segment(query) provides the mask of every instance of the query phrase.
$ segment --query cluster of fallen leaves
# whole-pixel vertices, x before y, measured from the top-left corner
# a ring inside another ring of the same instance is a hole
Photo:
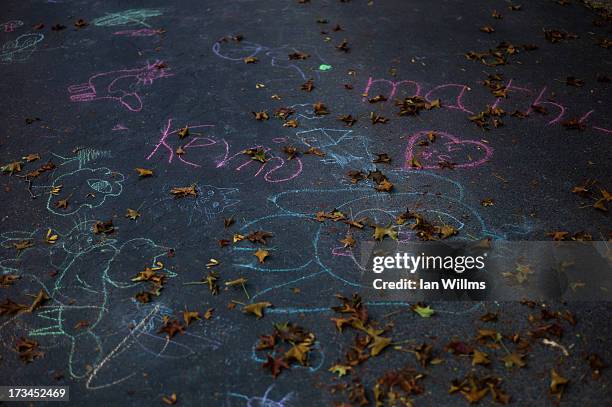
[[[283,369],[289,369],[292,363],[297,363],[303,366],[308,366],[308,362],[309,354],[314,344],[316,339],[315,335],[298,325],[288,322],[282,324],[278,323],[274,323],[272,334],[260,336],[256,349],[259,351],[264,351],[268,352],[262,368],[269,369],[274,379],[281,373]]]
[[[383,336],[390,327],[379,328],[376,321],[370,320],[367,308],[358,294],[354,294],[351,298],[347,298],[339,294],[335,296],[342,302],[342,305],[331,308],[341,316],[330,318],[339,332],[343,332],[345,328],[351,328],[358,332],[354,339],[354,343],[346,353],[345,360],[337,363],[330,367],[329,370],[341,377],[349,373],[356,366],[366,361],[371,357],[377,356],[392,343],[392,338]]]
[[[485,110],[475,115],[469,117],[469,120],[476,124],[480,128],[484,130],[488,130],[492,125],[495,129],[504,125],[500,118],[506,114],[503,109],[496,107],[488,106]]]
[[[177,318],[172,318],[168,315],[164,315],[162,318],[162,325],[158,331],[160,334],[164,333],[168,339],[172,339],[177,334],[184,334],[185,330],[193,323],[196,321],[201,321],[202,319],[209,320],[212,318],[214,309],[210,308],[202,314],[198,311],[190,311],[186,310],[182,313],[181,317]],[[182,316],[182,323],[179,318],[181,318]]]
[[[517,54],[522,50],[527,51],[531,51],[537,49],[537,46],[530,44],[520,46],[514,45],[509,42],[501,42],[493,49],[483,52],[469,51],[465,55],[468,60],[477,61],[486,66],[493,67],[509,64],[508,58]]]
[[[544,304],[524,299],[521,304],[537,312],[527,314],[528,326],[525,330],[506,334],[492,328],[478,327],[472,340],[452,339],[443,349],[455,358],[468,360],[471,370],[463,376],[450,382],[449,393],[463,396],[468,403],[475,404],[489,396],[493,402],[504,405],[509,404],[512,398],[502,388],[503,379],[490,372],[475,369],[491,369],[497,361],[508,370],[527,368],[527,356],[538,346],[558,353],[559,363],[550,370],[550,379],[547,391],[552,398],[560,399],[571,380],[563,376],[560,366],[570,354],[568,348],[561,341],[564,332],[563,323],[572,326],[578,324],[575,316],[567,310],[557,311]],[[385,330],[376,328],[376,324],[369,321],[367,310],[358,294],[349,299],[338,295],[343,305],[332,308],[342,316],[331,318],[340,332],[349,327],[366,334],[355,338],[354,343],[346,354],[346,360],[332,365],[328,370],[340,377],[351,374],[357,366],[391,345],[391,350],[413,353],[418,364],[423,368],[442,364],[445,360],[434,356],[434,346],[426,343],[408,347],[392,343],[390,338],[381,337]],[[426,376],[407,364],[404,368],[386,371],[376,381],[372,390],[376,406],[391,405],[413,405],[410,397],[423,394],[425,390],[422,381]],[[344,383],[331,386],[331,392],[347,391],[349,400],[357,405],[370,405],[367,392],[359,377],[355,377],[351,385]],[[601,376],[602,370],[608,367],[598,354],[588,353],[581,358],[591,371],[592,378],[597,381]],[[477,319],[482,324],[495,324],[499,322],[499,312],[486,312]],[[430,315],[431,308],[422,304],[416,304],[411,307],[417,313]]]
[[[603,212],[608,212],[607,204],[612,200],[612,194],[605,188],[596,180],[589,179],[578,185],[572,188],[571,192],[584,198],[588,198],[594,202],[590,205],[586,205]]]
[[[143,271],[140,271],[136,276],[131,279],[132,282],[138,282],[149,283],[149,288],[136,294],[135,299],[142,303],[148,303],[155,297],[160,295],[166,281],[167,276],[163,272],[159,272],[164,269],[163,263],[158,262],[152,267],[146,266]]]
[[[455,394],[455,393],[460,394],[471,404],[477,403],[490,393],[493,401],[504,405],[510,403],[510,396],[503,391],[500,387],[502,379],[498,377],[487,376],[480,378],[474,374],[470,373],[465,378],[453,380],[448,393]]]
[[[396,100],[395,105],[399,107],[398,116],[414,116],[418,115],[421,111],[426,110],[430,110],[441,107],[441,103],[440,99],[436,99],[432,101],[428,101],[424,98],[419,96],[413,96],[400,100]]]
[[[412,368],[408,366],[401,369],[386,372],[377,380],[373,390],[374,395],[374,399],[376,406],[393,405],[402,405],[411,406],[410,396],[423,394],[425,390],[421,382],[425,375],[417,372]]]
[[[410,228],[416,232],[416,236],[423,241],[430,241],[447,239],[457,234],[458,230],[450,225],[444,224],[440,226],[431,223],[418,213],[408,210],[397,217],[396,222],[399,225],[403,225],[407,222],[414,222],[409,224]]]

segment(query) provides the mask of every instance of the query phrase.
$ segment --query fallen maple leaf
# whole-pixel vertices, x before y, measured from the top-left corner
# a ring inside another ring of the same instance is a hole
[[[125,217],[130,219],[135,220],[139,217],[140,217],[140,213],[136,210],[128,208],[126,213]]]
[[[339,364],[336,364],[332,366],[327,370],[338,375],[338,377],[342,377],[352,370],[351,366]]]
[[[568,383],[569,385],[569,380],[565,378],[558,373],[557,373],[555,369],[551,369],[551,377],[550,390],[551,394],[557,395],[560,399]]]
[[[435,311],[428,305],[427,306],[421,303],[418,303],[411,306],[411,310],[413,311],[423,318],[429,318],[434,315]]]
[[[269,302],[257,302],[259,303],[254,303],[246,305],[242,308],[244,313],[249,313],[254,315],[259,319],[263,317],[264,315],[264,309],[272,306],[273,305]]]
[[[289,366],[282,356],[277,357],[275,358],[270,355],[267,355],[267,360],[262,366],[264,369],[269,368],[271,372],[273,377],[276,378],[280,374],[283,369],[289,369]]]
[[[392,340],[392,338],[384,337],[376,335],[372,336],[372,344],[370,345],[371,351],[371,356],[376,356],[382,352],[385,348],[391,344]]]
[[[266,250],[258,249],[254,254],[254,256],[258,258],[259,262],[263,264],[264,263],[266,258],[269,256],[269,252]]]
[[[490,361],[487,354],[478,350],[475,349],[472,356],[472,364],[473,366],[480,365],[486,365],[490,364]]]
[[[381,241],[383,240],[385,236],[387,236],[393,240],[397,240],[398,234],[397,230],[394,229],[393,226],[389,225],[390,226],[384,227],[379,225],[375,225],[374,239]]]

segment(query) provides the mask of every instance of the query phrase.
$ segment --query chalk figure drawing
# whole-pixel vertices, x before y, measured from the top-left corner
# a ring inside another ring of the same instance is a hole
[[[264,287],[257,287],[258,292],[252,297],[269,296],[271,291],[288,286],[294,287],[304,280],[315,278],[333,278],[348,286],[361,287],[361,273],[363,267],[355,255],[361,248],[344,248],[339,242],[349,230],[336,223],[311,221],[322,208],[335,208],[355,219],[366,217],[378,225],[395,224],[395,219],[408,208],[419,208],[418,212],[435,225],[451,225],[460,232],[455,239],[475,240],[485,238],[504,239],[511,235],[527,233],[527,225],[502,225],[496,232],[488,228],[479,213],[464,202],[464,190],[460,183],[428,171],[407,171],[397,170],[385,172],[395,187],[394,194],[382,194],[373,190],[371,185],[363,185],[330,189],[303,189],[281,192],[268,198],[269,202],[277,208],[276,212],[245,223],[240,230],[241,235],[256,230],[265,230],[274,233],[274,242],[268,251],[283,253],[274,264],[260,264],[254,256],[255,247],[237,246],[232,247],[236,266],[255,273],[266,273],[266,281],[271,282]],[[400,243],[418,239],[409,225],[397,225]],[[419,192],[418,185],[427,185],[428,192]],[[304,239],[305,245],[294,245],[295,239]],[[371,236],[371,230],[361,232]]]
[[[256,57],[274,67],[292,70],[299,75],[301,80],[306,80],[311,77],[319,78],[322,71],[318,68],[322,65],[327,65],[327,63],[320,55],[316,47],[306,45],[302,46],[295,46],[285,45],[278,47],[269,47],[247,41],[239,41],[221,40],[214,43],[212,49],[214,54],[223,59],[231,61],[238,61],[242,63],[245,58],[250,57]],[[288,55],[297,52],[304,52],[310,54],[311,57],[301,64],[289,59]],[[303,65],[309,65],[308,70]]]
[[[109,298],[110,288],[128,288],[137,286],[129,279],[146,266],[154,267],[163,264],[159,272],[171,278],[177,275],[164,267],[169,248],[158,245],[150,239],[134,238],[121,243],[114,239],[93,234],[92,227],[95,221],[81,221],[66,233],[56,232],[59,236],[58,243],[54,245],[37,244],[20,252],[17,257],[0,261],[0,270],[16,272],[23,277],[28,277],[37,281],[50,297],[49,305],[45,305],[36,315],[44,321],[43,326],[31,329],[27,336],[60,336],[69,339],[68,365],[70,376],[79,379],[85,378],[89,372],[87,365],[96,366],[105,350],[100,336],[109,334],[108,326],[114,324],[109,312],[110,303]],[[48,228],[43,228],[30,233],[18,231],[3,233],[0,237],[0,247],[12,248],[15,242],[25,240],[42,241]],[[41,264],[59,273],[49,286],[44,283],[39,278]],[[87,321],[86,326],[79,326],[79,321]]]
[[[86,83],[68,86],[68,90],[71,102],[89,102],[97,100],[113,100],[118,102],[122,106],[132,112],[138,112],[142,110],[143,104],[139,91],[142,86],[150,85],[156,80],[171,76],[170,69],[165,67],[162,61],[158,60],[151,64],[147,62],[144,66],[137,68],[112,71],[99,73],[92,75]]]
[[[56,188],[61,187],[61,195],[56,195],[50,194],[47,203],[47,209],[54,214],[64,216],[72,215],[84,208],[96,208],[104,204],[107,198],[119,196],[123,189],[124,174],[103,167],[94,169],[88,168],[83,168],[64,174],[53,180],[53,182],[50,188]],[[57,208],[59,200],[68,198],[69,203],[67,208]]]
[[[97,18],[92,21],[92,24],[96,26],[124,26],[141,25],[147,27],[151,26],[145,22],[149,18],[159,16],[163,14],[161,10],[157,9],[148,9],[131,9],[119,12],[112,13],[108,13],[104,16]]]
[[[28,60],[31,55],[37,48],[37,44],[44,39],[44,35],[37,33],[30,33],[19,36],[17,39],[6,42],[2,47],[0,51],[0,62],[4,63],[21,62]]]
[[[178,200],[171,197],[162,199],[167,211],[171,212],[178,209],[184,212],[188,212],[188,225],[204,224],[223,213],[228,208],[242,202],[234,196],[240,191],[236,188],[224,188],[203,184],[196,184],[197,195],[195,198],[183,199]],[[172,185],[167,185],[161,190],[166,191],[170,189]]]

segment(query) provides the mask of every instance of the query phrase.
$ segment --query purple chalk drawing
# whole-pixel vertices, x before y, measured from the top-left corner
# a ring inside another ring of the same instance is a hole
[[[7,22],[0,24],[0,29],[4,29],[2,30],[7,33],[9,32],[13,32],[18,28],[22,26],[23,26],[23,21],[19,20],[12,20]]]
[[[474,140],[463,140],[456,136],[443,132],[431,130],[424,130],[416,133],[409,138],[405,154],[406,160],[404,167],[406,169],[412,169],[413,158],[419,161],[423,169],[441,169],[441,163],[450,163],[455,168],[472,168],[483,164],[489,160],[493,153],[493,149],[484,143]],[[432,132],[436,135],[433,142],[429,141],[427,134]]]
[[[68,90],[71,102],[90,102],[96,100],[110,99],[118,102],[127,109],[133,112],[138,112],[142,110],[143,105],[142,100],[138,92],[143,85],[151,85],[155,80],[174,75],[169,73],[163,62],[158,60],[152,64],[146,63],[142,68],[126,69],[94,74],[89,79],[87,83],[69,86]]]
[[[162,30],[146,28],[141,29],[125,30],[115,32],[112,34],[121,36],[142,37],[151,36],[159,34],[163,33],[162,32]]]
[[[113,131],[120,131],[127,130],[129,129],[120,123],[119,123],[113,127],[112,130]]]

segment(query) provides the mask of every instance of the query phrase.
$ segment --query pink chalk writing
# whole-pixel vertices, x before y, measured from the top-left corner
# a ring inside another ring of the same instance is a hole
[[[300,175],[303,169],[303,164],[299,157],[289,161],[277,156],[272,156],[264,163],[257,162],[244,154],[244,150],[261,148],[266,152],[270,152],[270,148],[259,145],[244,148],[231,155],[230,146],[226,140],[217,140],[211,137],[206,137],[198,133],[198,129],[211,128],[215,125],[189,125],[190,140],[181,148],[185,151],[185,155],[178,155],[170,144],[169,136],[176,135],[172,140],[178,140],[178,132],[180,128],[172,129],[172,119],[168,119],[166,126],[163,128],[160,139],[146,159],[150,160],[162,149],[168,153],[167,163],[171,164],[176,157],[183,164],[192,168],[200,168],[205,164],[213,164],[215,168],[223,169],[232,167],[236,172],[248,168],[257,168],[253,178],[262,175],[264,180],[271,183],[285,182],[293,179]],[[208,156],[187,159],[190,150],[203,149],[205,153],[209,151],[217,152],[221,148],[221,159],[209,159]]]
[[[410,169],[415,167],[413,160],[417,160],[422,169],[440,169],[446,164],[454,168],[469,168],[478,166],[483,164],[489,160],[493,153],[493,149],[485,143],[474,140],[463,140],[456,136],[444,132],[428,130],[418,132],[409,138],[405,154],[406,161],[403,168]],[[434,141],[430,141],[428,137],[432,132],[435,136]]]
[[[127,130],[129,129],[120,123],[119,123],[113,127],[112,130],[113,131],[122,131]]]
[[[168,72],[162,61],[157,61],[152,64],[146,63],[146,65],[139,68],[119,70],[95,74],[90,77],[87,83],[69,86],[70,100],[74,102],[90,102],[96,100],[114,100],[130,111],[135,112],[141,111],[143,106],[142,100],[138,92],[140,87],[144,85],[151,85],[155,80],[173,75]]]
[[[559,124],[567,115],[568,108],[559,102],[551,100],[546,96],[548,87],[544,87],[539,91],[515,85],[513,78],[506,83],[505,89],[508,93],[521,94],[530,102],[519,109],[527,114],[534,112],[534,107],[543,107],[548,110],[553,109],[553,117],[547,121],[547,125]],[[364,102],[373,95],[383,95],[388,101],[396,97],[401,89],[406,97],[420,96],[425,87],[418,82],[410,80],[404,80],[394,81],[385,79],[369,77],[361,97]],[[481,110],[466,108],[464,100],[465,94],[471,88],[466,84],[446,83],[432,87],[423,97],[431,103],[434,99],[441,99],[443,108],[458,110],[470,115],[477,111],[483,110],[485,106],[478,107]],[[487,105],[496,108],[504,108],[508,110],[508,99],[499,97]],[[589,128],[609,134],[612,130],[599,125],[593,124]],[[591,110],[585,114],[581,115],[581,123],[591,118],[595,111]]]
[[[2,30],[7,33],[9,32],[13,32],[24,24],[23,21],[19,20],[12,20],[7,22],[0,24],[0,29],[4,29]]]

